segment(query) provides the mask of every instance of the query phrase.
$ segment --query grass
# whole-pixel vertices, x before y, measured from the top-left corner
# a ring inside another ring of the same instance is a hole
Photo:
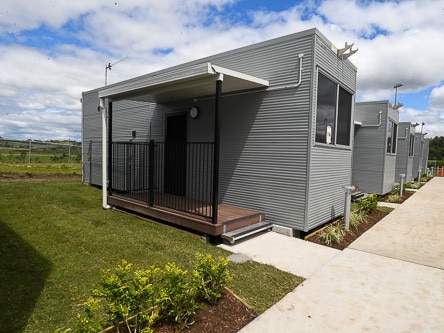
[[[224,250],[204,242],[197,235],[161,224],[145,220],[113,210],[102,210],[101,205],[101,191],[84,185],[79,181],[66,180],[62,181],[36,181],[28,182],[0,181],[0,287],[0,322],[1,332],[53,332],[56,328],[73,326],[74,317],[80,310],[79,306],[100,280],[100,268],[114,268],[124,259],[134,264],[134,268],[146,268],[152,265],[163,267],[167,262],[175,262],[184,269],[191,269],[195,259],[195,252],[209,253],[216,257],[230,255]],[[228,287],[258,311],[262,312],[292,290],[303,280],[298,277],[278,270],[271,266],[250,262],[239,264],[230,262],[229,270],[233,277]]]
[[[30,166],[26,163],[6,163],[0,162],[0,173],[5,174],[82,174],[82,163],[72,163],[68,164],[58,163],[32,163]]]

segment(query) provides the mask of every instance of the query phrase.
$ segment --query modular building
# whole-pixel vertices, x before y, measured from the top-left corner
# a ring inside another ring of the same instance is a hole
[[[315,28],[193,61],[83,93],[83,139],[84,183],[103,186],[103,207],[122,207],[212,235],[219,235],[263,221],[295,231],[306,232],[344,214],[344,191],[341,186],[351,184],[351,173],[354,103],[356,84],[356,67],[324,36]]]
[[[413,164],[415,149],[414,151],[415,143],[415,127],[419,124],[413,124],[410,122],[400,122],[398,125],[398,145],[397,150],[396,163],[395,178],[396,182],[400,181],[401,177],[400,175],[403,174],[405,182],[412,182],[414,177],[413,168]]]
[[[422,133],[422,128],[420,133],[415,133],[415,153],[413,161],[413,177],[417,179],[419,175],[423,175],[426,173],[428,164],[429,144],[429,139],[426,139],[425,136],[428,133]]]
[[[393,188],[395,181],[395,177],[398,125],[399,113],[388,101],[356,102],[355,111],[355,130],[353,154],[353,159],[352,184],[362,192],[382,195],[390,192]]]

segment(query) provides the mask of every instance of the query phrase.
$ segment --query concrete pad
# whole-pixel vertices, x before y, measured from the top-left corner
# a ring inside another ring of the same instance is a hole
[[[244,263],[252,260],[247,256],[239,253],[234,253],[227,257],[228,260],[233,262],[236,263]]]
[[[267,232],[262,234],[238,243],[231,245],[222,244],[218,246],[234,253],[240,253],[246,255],[254,261],[271,265],[281,270],[306,278],[310,276],[334,257],[341,251],[309,242],[296,238],[287,236],[273,232]]]
[[[387,207],[395,209],[400,206],[400,204],[385,202],[381,202],[381,201],[377,203],[377,206],[380,207]]]
[[[348,247],[350,248],[399,259],[433,267],[444,269],[444,201],[442,197],[444,192],[444,178],[436,177],[431,180],[402,204],[373,227],[361,236]]]
[[[443,270],[353,250],[347,249],[336,256],[293,291],[242,329],[239,333],[282,332],[444,332],[444,274]]]

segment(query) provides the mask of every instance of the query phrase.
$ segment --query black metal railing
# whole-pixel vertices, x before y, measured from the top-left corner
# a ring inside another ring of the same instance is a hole
[[[192,142],[188,143],[170,142],[112,142],[110,184],[111,192],[139,201],[146,203],[150,206],[161,206],[208,218],[213,218],[212,192],[213,176],[213,160],[214,144],[206,142]]]

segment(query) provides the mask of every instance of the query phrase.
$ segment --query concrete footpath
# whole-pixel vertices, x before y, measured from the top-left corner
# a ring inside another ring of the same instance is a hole
[[[280,269],[307,278],[304,282],[278,302],[242,329],[240,333],[282,332],[444,332],[444,201],[442,197],[444,193],[444,178],[435,177],[397,208],[343,251],[339,251],[297,239],[271,232],[252,238],[234,245],[220,245],[225,249],[248,256],[254,261],[270,264]]]

